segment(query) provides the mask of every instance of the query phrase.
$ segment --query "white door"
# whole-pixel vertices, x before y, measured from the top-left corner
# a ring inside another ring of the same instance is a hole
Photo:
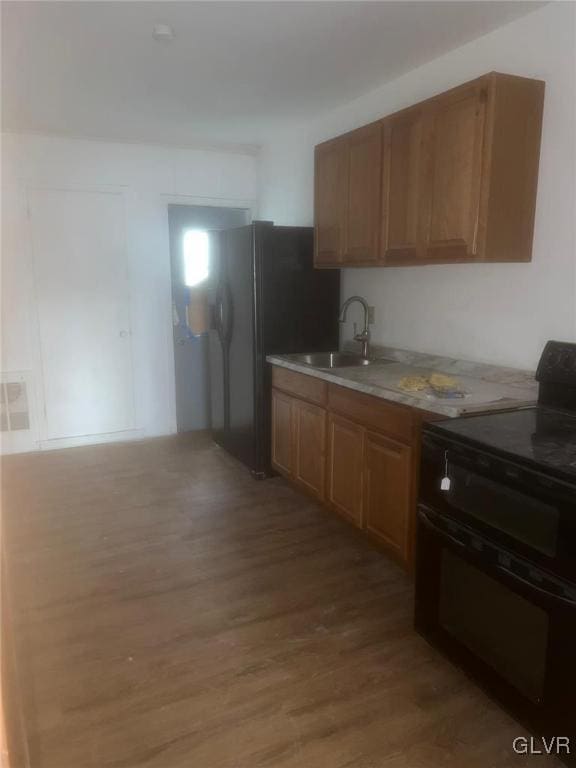
[[[120,193],[46,189],[29,191],[29,199],[46,418],[46,439],[52,439],[109,433],[132,429],[134,425],[134,401],[125,223],[124,200]]]

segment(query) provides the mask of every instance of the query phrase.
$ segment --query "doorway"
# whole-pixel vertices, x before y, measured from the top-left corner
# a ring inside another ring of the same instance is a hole
[[[210,323],[210,298],[213,287],[211,279],[211,258],[218,241],[213,235],[219,231],[243,226],[250,223],[250,213],[249,209],[168,204],[171,270],[175,375],[176,416],[177,432],[183,432],[208,429],[210,425],[209,343],[208,334]]]

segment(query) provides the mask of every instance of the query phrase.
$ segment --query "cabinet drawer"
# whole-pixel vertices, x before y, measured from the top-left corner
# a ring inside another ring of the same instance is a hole
[[[380,430],[386,434],[408,444],[412,443],[414,439],[414,417],[411,410],[385,402],[378,398],[335,385],[329,385],[328,395],[329,409],[348,417],[354,421],[375,430]]]
[[[272,375],[272,386],[303,399],[321,405],[325,405],[327,400],[327,383],[320,379],[277,366],[273,366]]]

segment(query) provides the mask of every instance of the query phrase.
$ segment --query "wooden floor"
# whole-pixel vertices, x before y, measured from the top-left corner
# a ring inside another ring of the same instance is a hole
[[[16,639],[20,653],[32,768],[477,768],[553,766],[548,759],[519,757],[512,752],[512,739],[525,732],[412,631],[412,590],[407,576],[347,526],[290,488],[281,478],[258,483],[204,435],[13,456],[4,462],[4,518],[9,546],[9,582],[15,607]]]

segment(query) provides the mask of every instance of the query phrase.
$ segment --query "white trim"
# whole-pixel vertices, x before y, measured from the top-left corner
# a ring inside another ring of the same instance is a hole
[[[142,141],[92,135],[81,135],[63,132],[53,132],[45,130],[6,128],[1,131],[2,134],[16,136],[48,138],[54,140],[71,141],[83,143],[95,143],[111,145],[122,145],[140,147],[148,147],[152,149],[165,149],[177,151],[195,151],[242,155],[257,157],[261,152],[263,144],[257,143],[227,142],[215,142],[199,139],[190,143],[170,143],[147,140]]]
[[[52,450],[64,448],[78,447],[86,445],[91,445],[103,443],[126,442],[143,439],[147,436],[143,428],[130,429],[117,432],[78,436],[43,440],[39,441],[39,446],[40,450]]]
[[[170,204],[194,206],[216,207],[229,208],[240,208],[250,210],[251,220],[256,219],[258,214],[258,201],[255,199],[243,199],[212,197],[201,197],[192,195],[168,193],[160,192],[160,199],[168,205]]]

